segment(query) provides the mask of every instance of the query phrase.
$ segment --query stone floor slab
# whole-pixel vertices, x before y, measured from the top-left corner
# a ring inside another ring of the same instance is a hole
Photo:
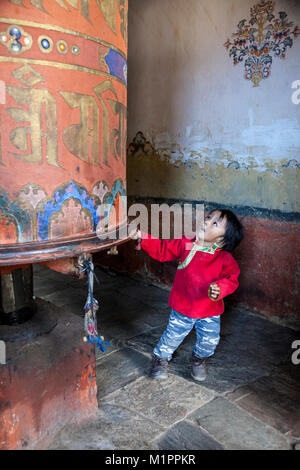
[[[142,283],[137,283],[137,285],[128,287],[123,287],[119,289],[119,292],[124,295],[134,298],[139,298],[143,304],[147,304],[158,309],[160,308],[164,309],[168,308],[168,301],[170,293],[168,290],[161,289],[157,287],[149,285],[145,285]]]
[[[74,287],[66,286],[66,288],[47,295],[44,295],[43,298],[48,301],[53,303],[57,306],[61,307],[70,305],[71,303],[75,303],[82,307],[82,311],[86,301],[86,297],[83,292],[79,291]]]
[[[233,402],[238,406],[244,409],[260,420],[284,433],[288,433],[296,438],[300,438],[300,410],[299,406],[300,400],[300,383],[283,374],[279,375],[278,374],[267,377],[264,377],[244,387],[239,388],[236,392],[227,395],[226,398]]]
[[[115,406],[104,402],[100,404],[99,411],[94,419],[79,427],[73,426],[68,426],[55,437],[48,450],[152,450],[151,441],[161,434],[162,428],[155,423],[148,420],[120,406]]]
[[[155,327],[160,327],[161,335],[168,323],[170,314],[170,308],[168,307],[163,309],[163,308],[156,309],[145,305],[145,308],[143,308],[143,321],[148,325],[154,328]]]
[[[178,450],[222,450],[222,446],[216,441],[205,433],[203,432],[197,427],[185,421],[176,424],[159,439],[155,444],[158,450],[171,450],[173,451]]]
[[[208,359],[207,366],[207,379],[205,382],[205,386],[212,389],[217,392],[222,393],[235,390],[238,387],[246,384],[263,376],[268,375],[273,372],[273,367],[268,363],[259,360],[257,357],[246,351],[242,351],[237,348],[232,347],[230,343],[224,341],[220,344],[214,355]]]
[[[98,396],[100,400],[104,397],[117,390],[134,381],[140,377],[148,374],[149,364],[149,360],[143,355],[128,349],[122,349],[122,350],[114,352],[102,358],[98,356],[96,366],[96,379],[98,390]]]
[[[58,291],[66,289],[67,284],[61,282],[61,281],[53,279],[49,279],[44,277],[42,277],[34,280],[34,288],[33,292],[36,297],[41,297],[55,293]]]
[[[96,266],[95,269],[95,273],[100,283],[95,282],[94,286],[95,290],[100,290],[104,287],[108,289],[114,290],[116,292],[120,290],[120,289],[124,289],[126,294],[126,289],[130,288],[134,288],[136,286],[140,286],[141,283],[135,279],[121,274],[117,274],[112,271],[107,271]]]
[[[142,416],[155,422],[161,426],[166,427],[173,425],[175,423],[184,419],[186,415],[213,399],[215,393],[197,384],[190,383],[177,376],[169,375],[168,380],[154,380],[147,377],[131,383],[114,394],[110,399],[111,404],[120,405],[120,404]]]
[[[201,429],[206,431],[218,441],[225,449],[234,450],[285,450],[290,449],[290,443],[283,435],[273,428],[261,422],[250,415],[250,414],[236,406],[225,398],[215,398],[214,400],[203,406],[189,416],[188,420],[195,424],[197,423]]]
[[[128,345],[132,348],[149,356],[153,355],[152,354],[153,349],[159,340],[162,334],[163,329],[160,327],[156,328],[154,328],[145,333],[143,333],[134,337],[129,339],[128,341]]]
[[[249,353],[245,350],[239,348],[239,344],[232,343],[228,338],[221,339],[214,356],[210,358],[207,363],[208,375],[204,386],[220,393],[226,393],[266,375],[270,374],[274,367],[267,361],[265,362],[262,358]],[[172,359],[169,363],[169,369],[171,373],[179,376],[187,380],[191,381],[191,358],[192,350],[196,340],[196,336],[193,330],[186,338],[174,354]],[[131,338],[128,342],[129,346],[141,352],[150,356],[155,346],[159,340],[164,330],[164,325],[163,328],[157,327],[146,333]],[[166,318],[166,325],[168,320]]]
[[[121,294],[109,288],[109,289],[97,293],[95,290],[94,297],[98,300],[99,306],[99,311],[100,315],[104,318],[121,318],[119,319],[126,318],[130,320],[133,315],[137,318],[142,318],[144,322],[150,315],[151,311],[151,307],[141,304],[140,299],[128,297]]]
[[[242,309],[238,308],[228,308],[221,318],[221,338],[225,339],[238,348],[238,350],[248,352],[256,356],[259,362],[269,363],[271,365],[279,365],[289,363],[291,354],[291,345],[294,340],[299,338],[299,334],[294,330],[272,322],[266,319]]]
[[[98,321],[98,328],[102,334],[103,333],[104,337],[110,341],[111,339],[118,340],[123,340],[137,336],[146,331],[151,330],[151,327],[145,324],[142,319],[134,317],[129,318],[124,316],[121,316],[117,318],[113,317],[109,318],[104,318],[99,314],[97,315]]]

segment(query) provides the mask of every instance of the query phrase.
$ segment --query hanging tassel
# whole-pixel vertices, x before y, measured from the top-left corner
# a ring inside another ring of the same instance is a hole
[[[86,343],[90,343],[95,344],[97,348],[101,351],[105,351],[107,349],[103,346],[109,346],[110,343],[104,341],[104,337],[99,334],[97,330],[97,318],[96,313],[99,307],[97,300],[93,296],[93,283],[94,277],[99,284],[99,282],[94,272],[94,268],[93,264],[91,260],[87,258],[83,258],[83,260],[79,259],[79,264],[80,272],[86,272],[87,276],[88,288],[88,296],[84,308],[84,327],[87,335],[82,339]]]
[[[90,343],[95,344],[98,349],[103,352],[107,350],[106,349],[104,346],[104,345],[109,346],[110,344],[109,342],[105,342],[103,336],[97,335],[97,337],[89,336],[85,336],[82,340],[86,343]]]

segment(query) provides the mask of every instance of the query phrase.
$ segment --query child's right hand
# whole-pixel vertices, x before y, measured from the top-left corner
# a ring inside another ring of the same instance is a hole
[[[129,237],[134,240],[142,239],[142,234],[140,230],[136,229],[132,230],[129,234]]]

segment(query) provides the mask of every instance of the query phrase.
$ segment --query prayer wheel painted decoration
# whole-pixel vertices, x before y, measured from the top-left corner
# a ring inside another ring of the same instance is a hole
[[[126,193],[125,182],[126,172],[127,24],[127,0],[1,0],[0,13],[0,246],[0,266],[30,263],[68,257],[101,249],[101,244],[96,231],[102,216],[118,227],[126,226],[126,209],[122,207]]]

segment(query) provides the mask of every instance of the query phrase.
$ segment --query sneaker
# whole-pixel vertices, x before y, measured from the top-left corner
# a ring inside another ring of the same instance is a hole
[[[206,358],[204,357],[198,357],[193,354],[192,357],[192,370],[191,375],[194,380],[199,381],[203,381],[205,380],[207,375],[206,372]]]
[[[167,379],[168,377],[168,372],[167,374],[168,368],[168,360],[166,359],[161,358],[155,355],[153,355],[152,360],[152,365],[150,373],[150,376],[155,379]]]

